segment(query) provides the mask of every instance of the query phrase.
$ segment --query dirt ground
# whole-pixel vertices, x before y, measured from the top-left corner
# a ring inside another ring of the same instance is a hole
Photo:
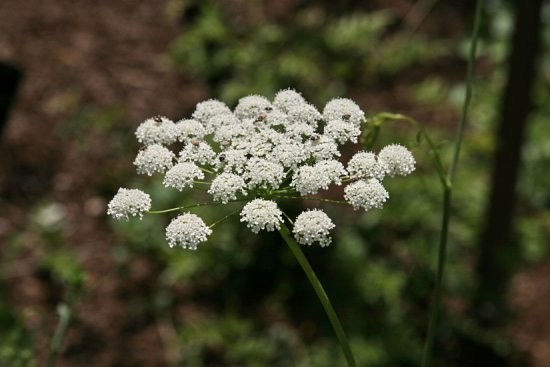
[[[40,254],[33,246],[37,240],[25,227],[29,208],[46,196],[62,204],[69,222],[66,241],[73,244],[78,257],[88,274],[85,295],[80,307],[78,321],[69,334],[59,366],[165,366],[170,350],[163,342],[169,330],[154,320],[131,318],[125,308],[125,299],[155,278],[155,265],[144,258],[133,259],[129,278],[123,278],[114,272],[111,248],[112,234],[103,219],[106,203],[96,190],[99,183],[98,170],[113,170],[130,165],[103,148],[101,134],[87,135],[89,149],[83,150],[57,133],[59,127],[74,113],[75,101],[107,108],[117,103],[128,107],[128,119],[136,124],[157,113],[176,118],[186,115],[197,102],[208,97],[208,87],[173,71],[164,55],[170,43],[181,31],[177,23],[167,19],[164,1],[105,0],[87,1],[2,0],[0,7],[0,60],[16,63],[25,73],[9,123],[0,142],[0,244],[15,232],[22,231],[25,251],[9,276],[12,292],[10,301],[22,310],[31,307],[50,315],[50,331],[55,323],[55,290],[49,289],[36,271],[35,263]],[[531,356],[534,367],[550,367],[550,323],[547,312],[550,304],[550,266],[547,264],[515,276],[511,296],[520,318],[510,329],[518,345]],[[26,318],[27,326],[37,334],[40,345],[40,360],[45,356],[49,335],[43,335],[41,322],[31,316]],[[370,102],[394,106],[394,100],[382,101],[379,96]],[[394,1],[405,11],[410,4],[406,1]]]

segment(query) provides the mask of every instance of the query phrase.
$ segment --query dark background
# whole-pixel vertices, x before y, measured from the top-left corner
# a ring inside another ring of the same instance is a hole
[[[57,366],[333,366],[344,365],[335,338],[307,281],[276,233],[253,236],[235,220],[224,223],[196,253],[167,247],[163,232],[169,215],[115,224],[106,215],[106,205],[119,187],[141,187],[152,194],[156,209],[197,201],[199,197],[163,189],[158,179],[137,177],[131,163],[139,147],[132,132],[143,120],[159,113],[175,120],[190,116],[197,102],[214,97],[234,106],[241,96],[257,93],[272,97],[277,90],[293,86],[320,108],[330,99],[342,95],[356,100],[368,115],[384,111],[408,114],[427,126],[447,163],[465,89],[466,60],[475,1],[428,0],[352,1],[247,0],[85,1],[2,0],[0,12],[0,366],[44,366],[59,318],[56,310],[63,304],[75,312],[60,351]],[[455,188],[443,313],[435,344],[437,366],[550,366],[550,268],[548,239],[550,235],[550,126],[550,25],[550,5],[541,1],[495,1],[485,1],[473,99]],[[329,206],[325,208],[335,220],[334,243],[328,248],[304,249],[332,299],[361,366],[418,366],[428,318],[441,213],[441,189],[425,145],[415,141],[415,130],[396,124],[385,126],[375,148],[393,141],[408,145],[419,161],[416,174],[389,184],[390,200],[383,210],[364,213]],[[201,217],[219,218],[219,209],[201,209]],[[337,198],[342,192],[332,189],[326,196]]]

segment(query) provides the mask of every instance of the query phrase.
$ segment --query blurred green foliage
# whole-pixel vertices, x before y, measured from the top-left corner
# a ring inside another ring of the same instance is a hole
[[[128,313],[148,313],[174,326],[178,355],[176,366],[343,366],[343,358],[324,314],[305,277],[277,233],[251,234],[234,217],[217,226],[210,240],[195,252],[167,248],[163,231],[172,216],[162,215],[112,224],[119,239],[112,249],[119,275],[127,278],[133,258],[143,255],[160,265],[156,279],[139,295],[128,299]],[[287,18],[276,19],[262,13],[261,2],[247,2],[242,9],[229,8],[219,1],[173,0],[170,10],[183,20],[184,30],[167,51],[177,68],[210,86],[212,95],[232,104],[247,93],[271,96],[280,88],[294,87],[319,106],[331,98],[393,80],[431,62],[454,57],[460,62],[467,39],[460,43],[410,32],[391,11],[333,13],[323,6],[307,3]],[[329,247],[304,249],[341,318],[360,366],[415,366],[419,363],[426,326],[428,302],[433,288],[434,259],[440,227],[441,189],[424,143],[415,141],[415,132],[399,126],[386,125],[374,145],[376,151],[389,142],[399,142],[411,148],[418,161],[418,171],[406,179],[389,181],[387,188],[391,198],[383,210],[364,213],[322,205],[335,220],[334,243]],[[439,365],[453,365],[456,334],[479,340],[504,356],[512,349],[505,337],[474,327],[464,312],[475,283],[472,264],[478,234],[482,223],[500,96],[503,89],[512,16],[506,7],[488,8],[488,27],[479,57],[490,66],[481,72],[476,81],[472,110],[456,184],[447,271],[444,322],[439,338],[441,346],[452,346],[438,349]],[[517,263],[534,263],[548,256],[550,232],[550,192],[548,188],[550,157],[550,51],[543,58],[520,183],[519,237],[522,253]],[[54,202],[40,203],[27,220],[44,251],[38,263],[64,290],[79,289],[86,275],[64,237],[64,216]],[[57,132],[63,138],[70,137],[85,148],[87,134],[105,134],[106,148],[129,157],[135,152],[121,106],[103,109],[84,104]],[[33,366],[33,339],[10,305],[0,302],[0,366]],[[430,71],[423,81],[407,89],[409,103],[424,110],[443,109],[455,114],[463,99],[464,85]],[[185,194],[164,188],[158,178],[131,183],[124,184],[151,192],[155,210],[209,200],[206,196]],[[441,144],[442,157],[449,158],[451,131],[436,121],[428,129]],[[201,217],[210,224],[238,207],[239,203],[224,206],[196,208]],[[123,182],[107,170],[98,191],[108,197]],[[16,236],[2,250],[5,261],[16,257],[23,246]],[[301,208],[285,203],[287,213],[296,214]],[[544,42],[550,42],[550,32],[547,26]]]
[[[252,94],[272,95],[278,90],[292,86],[306,95],[312,102],[319,103],[335,95],[342,95],[350,88],[382,78],[389,78],[411,67],[433,59],[444,54],[448,51],[445,43],[439,40],[428,40],[424,37],[406,31],[392,32],[389,27],[397,22],[396,15],[388,10],[372,12],[359,11],[341,15],[333,15],[327,8],[313,4],[296,9],[288,19],[270,19],[261,4],[253,2],[230,7],[220,1],[181,1],[179,9],[184,16],[184,32],[172,45],[170,52],[175,64],[188,74],[206,81],[213,89],[213,95],[233,105],[242,96]]]

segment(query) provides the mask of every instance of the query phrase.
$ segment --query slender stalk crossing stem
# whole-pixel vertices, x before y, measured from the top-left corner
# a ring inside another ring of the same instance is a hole
[[[214,222],[210,225],[209,224],[209,228],[213,228],[216,225],[222,222],[227,219],[241,210],[241,208],[240,208],[236,210],[235,210],[218,220]]]
[[[415,127],[419,132],[421,136],[425,139],[430,148],[430,153],[432,157],[433,163],[436,169],[441,182],[444,187],[448,185],[447,175],[439,154],[437,146],[433,141],[428,133],[422,124],[412,118],[405,115],[385,112],[383,112],[374,116],[375,120],[380,121],[388,120],[393,121],[403,121],[408,123]],[[380,124],[375,126],[379,128]]]
[[[187,206],[183,206],[171,208],[163,210],[151,210],[146,212],[146,214],[161,214],[170,212],[177,211],[194,208],[197,207],[213,205],[221,203],[211,201],[211,202],[200,203]],[[227,203],[238,202],[246,201],[249,199],[239,199],[237,200],[232,200]]]
[[[423,367],[430,367],[434,341],[440,312],[442,288],[446,259],[446,254],[449,224],[450,219],[452,196],[452,190],[463,137],[466,120],[471,100],[473,79],[473,66],[475,59],[481,20],[481,13],[483,0],[478,0],[476,6],[475,17],[467,69],[466,92],[464,102],[455,140],[453,159],[445,180],[443,202],[443,211],[440,242],[438,252],[436,280],[433,300],[430,313],[427,335],[425,341],[421,365]]]
[[[289,222],[290,223],[293,225],[294,225],[294,223],[292,219],[285,211],[282,211],[282,212],[284,216]]]
[[[323,287],[300,247],[291,235],[287,226],[283,222],[279,231],[281,235],[298,261],[315,291],[334,330],[349,367],[356,367],[356,363],[343,328],[335,311]]]
[[[205,172],[211,174],[215,174],[215,172],[206,168],[198,166],[200,167],[198,168]]]

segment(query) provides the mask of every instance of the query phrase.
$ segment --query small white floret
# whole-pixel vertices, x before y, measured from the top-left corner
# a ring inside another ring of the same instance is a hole
[[[373,178],[374,179],[362,180],[353,183],[345,187],[344,192],[344,198],[352,205],[355,210],[362,208],[366,211],[375,208],[381,208],[390,196],[384,187],[378,180]]]
[[[271,162],[265,159],[253,157],[254,158],[249,159],[246,165],[246,169],[244,175],[244,179],[248,182],[248,186],[250,189],[259,188],[268,188],[277,189],[281,183],[284,177],[284,167],[280,164],[273,162]]]
[[[274,147],[273,150],[266,156],[269,160],[277,162],[281,164],[285,167],[290,167],[295,168],[301,163],[305,161],[308,157],[308,152],[303,144],[291,141],[280,144]]]
[[[349,99],[345,98],[335,98],[327,103],[323,111],[323,116],[325,121],[338,120],[342,120],[353,124],[359,127],[364,117],[364,113],[357,104],[353,101]]]
[[[130,216],[138,216],[142,219],[144,211],[145,212],[151,209],[151,199],[149,195],[142,191],[137,189],[133,189],[119,188],[117,193],[109,203],[108,206],[107,214],[112,216],[115,219],[124,219],[128,220]]]
[[[195,164],[191,162],[180,162],[172,167],[166,174],[163,181],[164,186],[169,187],[175,188],[180,191],[187,186],[192,188],[194,179],[200,179],[204,178],[204,174],[199,167]]]
[[[357,153],[352,157],[348,163],[347,169],[352,179],[362,179],[375,178],[379,180],[383,179],[388,168],[385,162],[378,160],[375,154],[371,152],[366,152],[362,151]]]
[[[303,98],[301,94],[292,89],[286,89],[278,91],[275,97],[273,103],[274,106],[280,109],[285,112],[287,112],[294,107],[302,104],[306,103],[305,99]]]
[[[346,121],[340,120],[332,120],[327,123],[324,129],[324,134],[330,137],[336,141],[340,144],[344,144],[345,142],[350,141],[357,144],[357,139],[361,132],[360,128],[356,125],[352,123]]]
[[[150,176],[155,172],[162,173],[169,169],[173,166],[174,153],[163,146],[158,144],[148,146],[143,150],[140,151],[133,162],[137,169],[138,174],[146,174]]]
[[[207,143],[203,141],[193,141],[188,144],[181,150],[179,154],[179,158],[180,162],[190,161],[191,162],[195,162],[201,164],[201,165],[212,164],[216,155],[211,146]]]
[[[247,150],[243,149],[231,149],[222,152],[218,154],[215,160],[215,164],[216,169],[221,169],[225,172],[234,172],[240,174],[242,174],[247,161]]]
[[[285,133],[286,137],[302,142],[308,139],[315,134],[315,129],[310,125],[306,123],[294,123],[286,126]]]
[[[240,176],[230,173],[222,173],[215,178],[212,182],[210,189],[208,191],[213,197],[213,201],[219,201],[225,204],[232,200],[237,199],[237,193],[240,191],[242,195],[246,195],[246,185],[244,181]]]
[[[171,248],[172,247],[177,245],[192,250],[196,250],[199,243],[206,241],[208,236],[213,232],[204,222],[201,218],[194,214],[189,213],[185,213],[175,218],[174,218],[166,228],[166,238]]]
[[[314,167],[318,171],[318,175],[325,178],[328,182],[333,183],[337,185],[341,185],[342,181],[342,177],[347,175],[347,172],[344,167],[339,161],[335,160],[324,160],[316,163]]]
[[[390,177],[394,177],[396,175],[401,175],[405,176],[411,173],[415,170],[415,159],[411,152],[406,148],[400,145],[396,144],[392,144],[383,148],[378,155],[379,161],[384,162],[387,166],[387,173]]]
[[[311,245],[315,242],[319,243],[321,247],[327,246],[331,243],[330,230],[334,228],[335,226],[330,218],[321,210],[315,209],[303,212],[296,218],[293,229],[294,236],[297,242],[303,245]]]
[[[289,186],[293,187],[303,196],[310,194],[315,194],[321,189],[328,189],[330,182],[327,177],[322,175],[319,169],[318,169],[313,166],[304,165],[304,166],[299,167],[292,177],[292,180]]]
[[[206,129],[203,124],[198,121],[194,119],[185,119],[178,121],[175,125],[177,136],[178,141],[183,142],[187,144],[194,139],[202,139],[207,133]]]
[[[174,122],[167,118],[162,116],[156,116],[148,119],[138,126],[135,133],[137,139],[140,143],[145,145],[160,144],[168,145],[174,143],[177,138],[177,133]]]
[[[275,229],[279,229],[282,222],[282,213],[274,201],[259,199],[255,199],[246,204],[241,212],[241,222],[245,222],[247,226],[252,232],[257,233],[261,230],[274,231]]]
[[[289,119],[294,123],[305,123],[312,126],[316,130],[318,123],[322,116],[314,106],[308,103],[302,103],[290,107],[287,112]]]
[[[234,112],[237,117],[242,120],[251,119],[255,119],[263,115],[265,120],[265,114],[272,110],[272,105],[270,101],[266,98],[262,96],[256,95],[252,95],[241,98],[235,108]]]
[[[218,100],[214,99],[210,99],[205,101],[198,103],[195,110],[192,115],[193,118],[201,122],[207,127],[210,125],[210,120],[214,117],[221,114],[232,113],[228,106],[224,103]]]
[[[308,142],[308,148],[310,155],[317,161],[334,159],[332,158],[337,157],[341,155],[338,149],[338,146],[335,141],[331,138],[327,136],[323,135],[317,136],[313,135]]]

